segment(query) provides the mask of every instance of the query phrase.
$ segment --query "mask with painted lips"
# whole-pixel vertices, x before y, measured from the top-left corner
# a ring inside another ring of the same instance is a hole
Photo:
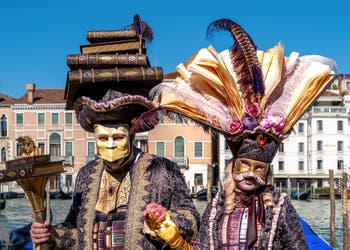
[[[243,191],[247,191],[249,192],[253,191],[266,184],[265,180],[269,169],[269,164],[262,162],[253,160],[246,158],[236,158],[234,164],[232,176],[236,184],[237,188]]]
[[[123,124],[119,125],[109,126],[104,126],[99,124],[95,124],[94,129],[95,139],[99,154],[101,158],[109,162],[113,162],[120,159],[127,157],[130,153],[130,139],[128,130],[128,126]]]

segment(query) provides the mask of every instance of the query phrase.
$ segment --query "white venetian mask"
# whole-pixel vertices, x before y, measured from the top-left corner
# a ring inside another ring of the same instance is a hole
[[[120,124],[113,126],[104,126],[97,123],[94,127],[95,140],[97,145],[98,152],[101,158],[109,162],[113,162],[117,160],[125,157],[129,155],[130,151],[130,141],[128,129],[128,126],[124,124]]]

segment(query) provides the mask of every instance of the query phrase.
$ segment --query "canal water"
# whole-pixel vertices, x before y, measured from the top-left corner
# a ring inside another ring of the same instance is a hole
[[[330,231],[329,227],[330,221],[330,200],[318,200],[304,201],[292,200],[292,203],[299,215],[305,219],[313,230],[326,241],[330,243]],[[6,208],[0,211],[0,233],[1,231],[0,240],[6,237],[1,229],[5,228],[9,231],[26,225],[31,222],[32,214],[30,204],[27,199],[23,198],[24,199],[11,199],[7,200]],[[56,224],[63,221],[69,209],[72,200],[52,200],[51,202],[51,207],[53,216],[53,220],[52,224]],[[341,199],[336,200],[335,223],[336,244],[335,249],[343,249],[343,233],[342,203]],[[201,214],[204,210],[207,203],[205,202],[195,200],[195,205]]]

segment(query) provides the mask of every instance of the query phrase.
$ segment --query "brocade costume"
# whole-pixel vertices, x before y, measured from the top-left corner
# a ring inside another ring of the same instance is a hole
[[[303,250],[308,248],[304,237],[299,237],[303,235],[303,231],[299,221],[298,216],[289,199],[286,194],[275,191],[273,195],[273,202],[276,208],[269,207],[264,210],[265,222],[261,227],[257,242],[252,249],[294,249]],[[208,249],[215,249],[236,250],[247,249],[245,245],[245,236],[244,223],[236,223],[244,221],[242,220],[231,218],[240,208],[237,208],[229,214],[225,214],[224,196],[224,192],[219,192],[211,201],[208,205],[203,215],[200,229],[197,240],[199,243],[198,248],[203,250]]]
[[[208,26],[208,34],[221,30],[230,32],[234,40],[233,46],[219,53],[213,46],[201,49],[184,64],[179,64],[176,71],[181,75],[173,81],[163,82],[150,90],[150,96],[159,109],[172,116],[181,115],[202,126],[206,131],[223,135],[233,157],[231,162],[226,167],[222,190],[209,204],[202,218],[197,248],[214,250],[219,249],[231,250],[252,249],[308,249],[298,216],[289,199],[273,189],[273,170],[271,164],[281,143],[291,132],[294,126],[316,99],[335,80],[336,64],[332,59],[316,55],[299,56],[298,52],[292,52],[289,57],[284,56],[284,47],[280,44],[264,51],[259,50],[249,35],[240,25],[229,19],[218,19]]]
[[[176,164],[164,158],[141,152],[130,173],[130,182],[131,180],[130,193],[128,199],[127,209],[123,210],[125,214],[125,220],[123,224],[123,235],[119,235],[118,239],[123,239],[123,249],[137,250],[138,249],[162,249],[164,243],[150,236],[147,232],[147,228],[144,224],[144,220],[142,212],[146,205],[152,202],[158,203],[171,211],[172,219],[180,229],[183,237],[187,240],[193,239],[196,235],[197,229],[199,225],[199,215],[190,197],[182,175],[179,170]],[[63,223],[54,227],[54,240],[55,248],[66,249],[93,249],[94,224],[97,214],[95,208],[98,197],[101,177],[105,168],[102,159],[98,159],[89,163],[81,169],[77,177],[73,203],[69,213]]]

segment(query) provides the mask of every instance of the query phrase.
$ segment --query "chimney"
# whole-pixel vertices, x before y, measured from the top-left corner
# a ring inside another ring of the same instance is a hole
[[[27,96],[27,103],[29,104],[33,104],[34,100],[34,99],[35,83],[28,83],[26,84]]]

